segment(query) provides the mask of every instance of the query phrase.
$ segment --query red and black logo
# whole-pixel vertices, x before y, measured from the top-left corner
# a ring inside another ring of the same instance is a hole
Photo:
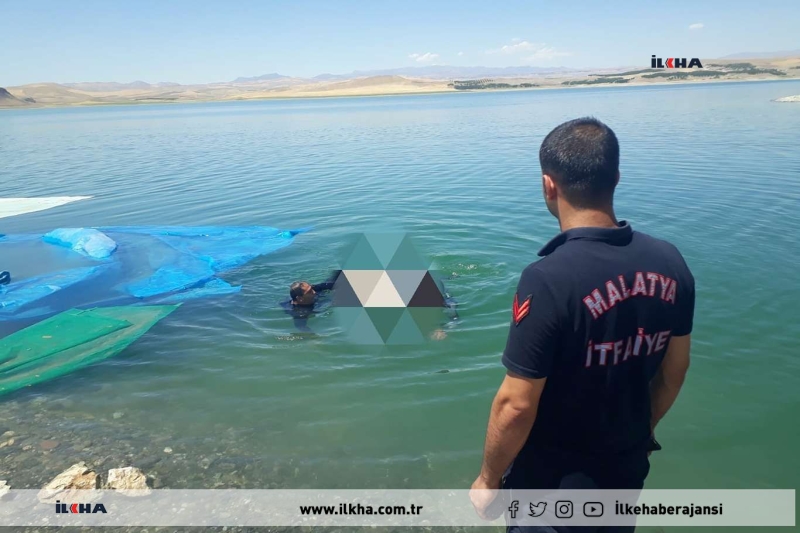
[[[520,305],[517,293],[515,295],[513,305],[512,312],[514,323],[518,326],[523,319],[528,315],[530,308],[530,303],[533,295],[528,295],[526,299]]]
[[[670,57],[665,60],[654,55],[651,55],[651,68],[703,68],[699,58],[691,58],[688,62],[688,67],[687,64],[687,58],[680,58]]]
[[[103,504],[99,503],[93,505],[89,503],[75,503],[69,504],[60,502],[58,499],[55,504],[55,510],[57,514],[86,514],[101,513],[106,514],[107,512]]]

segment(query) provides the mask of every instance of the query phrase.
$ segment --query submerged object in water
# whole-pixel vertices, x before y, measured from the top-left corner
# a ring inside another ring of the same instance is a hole
[[[28,386],[49,380],[118,354],[141,336],[160,320],[176,309],[178,305],[157,306],[129,306],[82,310],[69,310],[14,333],[0,340],[0,395]]]
[[[155,303],[178,302],[195,298],[236,293],[241,290],[218,277],[222,273],[243,265],[256,257],[268,254],[290,245],[294,237],[305,230],[281,230],[266,226],[224,227],[219,226],[189,227],[147,227],[61,228],[42,236],[28,235],[10,235],[0,238],[0,251],[4,258],[3,267],[15,272],[15,280],[7,286],[0,285],[0,320],[36,318],[68,309],[112,305],[124,305],[144,301]]]
[[[44,242],[69,248],[81,254],[94,259],[104,259],[109,257],[117,248],[117,244],[105,234],[95,229],[79,228],[61,228],[45,234],[42,238]]]

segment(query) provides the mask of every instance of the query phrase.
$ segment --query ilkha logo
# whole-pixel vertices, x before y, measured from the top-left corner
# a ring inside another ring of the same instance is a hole
[[[87,514],[100,513],[107,514],[107,511],[102,503],[98,503],[93,505],[89,503],[74,503],[70,504],[61,502],[56,499],[55,508],[56,514]]]
[[[691,58],[688,62],[688,67],[687,64],[687,58],[680,58],[670,57],[665,60],[654,55],[651,55],[651,68],[703,68],[699,58]]]

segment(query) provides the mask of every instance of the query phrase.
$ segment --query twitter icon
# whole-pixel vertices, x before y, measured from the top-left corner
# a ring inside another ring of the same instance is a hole
[[[539,517],[545,512],[547,504],[546,502],[540,502],[535,505],[532,503],[529,504],[530,511],[529,515],[532,517]]]

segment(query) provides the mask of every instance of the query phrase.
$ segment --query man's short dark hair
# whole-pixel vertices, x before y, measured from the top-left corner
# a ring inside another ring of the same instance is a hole
[[[305,293],[302,289],[302,282],[298,281],[291,284],[290,289],[290,296],[293,301],[296,300]]]
[[[595,118],[587,117],[568,121],[556,127],[545,138],[540,148],[539,155],[542,173],[551,176],[560,187],[566,200],[576,208],[590,208],[604,206],[612,201],[619,170],[619,145],[615,134],[610,128]]]

